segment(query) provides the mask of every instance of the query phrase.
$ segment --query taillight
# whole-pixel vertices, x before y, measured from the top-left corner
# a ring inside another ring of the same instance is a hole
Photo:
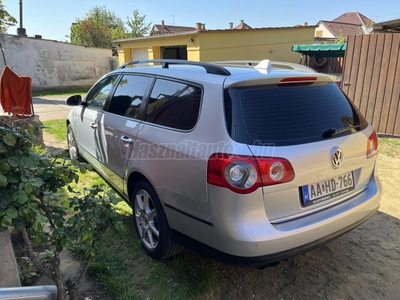
[[[378,153],[378,136],[375,130],[374,130],[372,134],[369,137],[367,143],[367,148],[366,157],[369,158],[373,157],[374,156]]]
[[[207,182],[210,184],[227,188],[237,193],[244,194],[254,192],[258,187],[277,184],[287,182],[293,180],[294,176],[294,172],[292,166],[286,159],[280,158],[271,158],[247,156],[241,156],[217,153],[212,155],[209,159],[208,163]]]

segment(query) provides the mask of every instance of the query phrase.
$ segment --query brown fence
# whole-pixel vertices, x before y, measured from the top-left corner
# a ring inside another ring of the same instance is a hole
[[[367,119],[379,133],[384,134],[400,136],[400,33],[394,34],[378,34],[349,36],[347,42],[347,46],[344,63],[343,74],[343,82],[342,89],[360,110]]]

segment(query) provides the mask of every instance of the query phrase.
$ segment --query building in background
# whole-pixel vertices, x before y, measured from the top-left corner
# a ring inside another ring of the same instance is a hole
[[[342,42],[346,42],[348,35],[368,34],[372,31],[373,23],[375,22],[358,12],[347,12],[338,17],[331,21],[322,20],[317,23],[317,27],[315,30],[315,42],[320,43],[333,43],[338,41]]]
[[[300,55],[291,51],[292,44],[306,44],[313,43],[316,26],[301,25],[303,26],[284,27],[252,28],[242,20],[235,28],[231,22],[227,29],[207,30],[205,24],[197,23],[195,27],[173,26],[167,25],[163,22],[159,25],[154,25],[150,35],[145,37],[113,41],[118,46],[119,64],[131,61],[147,59],[186,59],[196,61],[245,60],[259,60],[266,59],[293,62],[297,63],[300,59]]]

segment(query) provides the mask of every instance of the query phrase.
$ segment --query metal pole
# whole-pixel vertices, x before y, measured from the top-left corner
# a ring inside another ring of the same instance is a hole
[[[0,288],[0,299],[15,300],[33,300],[31,299],[38,300],[57,300],[57,286],[49,286],[32,286],[26,287],[4,288]]]
[[[23,5],[22,0],[19,1],[19,5],[20,11],[19,10],[20,19],[20,28],[23,28]]]

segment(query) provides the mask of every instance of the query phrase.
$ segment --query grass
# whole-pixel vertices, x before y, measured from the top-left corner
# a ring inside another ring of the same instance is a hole
[[[100,249],[89,269],[89,273],[97,277],[104,285],[107,291],[117,299],[158,299],[162,300],[173,299],[202,299],[217,286],[220,264],[199,257],[185,250],[173,258],[163,261],[156,261],[145,254],[135,232],[131,216],[122,217],[126,225],[126,229],[122,232],[109,231],[105,234],[100,242]]]
[[[396,157],[400,158],[400,139],[390,138],[379,138],[379,153],[390,156],[391,157]]]
[[[43,130],[53,135],[54,135],[58,142],[59,141],[67,141],[67,135],[66,122],[63,118],[58,120],[54,120],[44,121],[43,124],[45,126]]]

